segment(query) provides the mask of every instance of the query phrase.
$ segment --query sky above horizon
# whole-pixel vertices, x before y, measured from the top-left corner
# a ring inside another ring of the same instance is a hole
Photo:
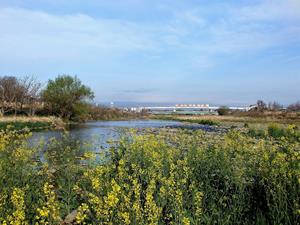
[[[18,76],[33,75],[45,83],[59,74],[76,75],[95,92],[97,102],[111,101],[201,103],[236,105],[245,105],[253,103],[258,99],[269,101],[278,101],[286,105],[300,99],[300,0],[214,0],[71,0],[0,0],[0,75],[13,75]]]

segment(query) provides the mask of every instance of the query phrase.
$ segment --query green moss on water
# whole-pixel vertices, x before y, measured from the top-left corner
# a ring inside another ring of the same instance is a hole
[[[52,127],[52,124],[49,122],[41,122],[38,121],[34,122],[0,122],[0,130],[8,130],[6,129],[15,130],[21,130],[25,128],[27,128],[30,130],[42,130],[47,129]]]
[[[182,122],[187,122],[196,123],[204,125],[217,126],[221,124],[219,122],[208,119],[199,119],[197,120],[182,120]]]
[[[209,119],[182,119],[170,116],[158,116],[154,118],[157,118],[155,119],[166,120],[170,120],[182,122],[195,123],[205,125],[215,126],[219,126],[221,122]]]

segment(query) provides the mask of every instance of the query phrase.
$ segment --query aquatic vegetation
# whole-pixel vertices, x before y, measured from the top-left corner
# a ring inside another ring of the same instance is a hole
[[[60,118],[49,116],[51,117],[43,117],[33,116],[29,117],[21,116],[8,116],[4,117],[0,117],[0,130],[4,130],[8,129],[15,130],[21,130],[26,128],[37,131],[37,130],[56,129],[63,129],[67,125]]]
[[[277,126],[271,125],[260,137],[247,132],[241,132],[234,129],[226,134],[210,133],[199,131],[191,131],[169,130],[154,134],[133,132],[125,137],[116,145],[112,146],[106,154],[106,159],[99,161],[92,152],[84,152],[77,142],[67,137],[57,140],[52,140],[46,151],[44,160],[39,160],[39,146],[29,148],[26,140],[30,133],[18,133],[14,131],[1,131],[0,136],[0,216],[0,224],[62,224],[68,218],[69,223],[78,224],[240,224],[298,224],[300,217],[300,151],[299,130],[292,125],[277,133]]]

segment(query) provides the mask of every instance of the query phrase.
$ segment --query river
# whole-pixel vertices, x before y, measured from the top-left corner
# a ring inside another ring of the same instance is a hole
[[[68,130],[69,137],[84,144],[84,143],[88,143],[90,150],[98,152],[102,149],[109,147],[108,141],[116,141],[127,132],[131,128],[140,130],[147,129],[175,128],[195,129],[199,129],[207,131],[213,131],[216,129],[214,127],[206,125],[192,124],[187,124],[182,122],[161,120],[128,120],[124,121],[100,121],[83,123],[72,127]],[[33,145],[40,142],[42,140],[48,143],[50,139],[54,137],[55,138],[60,139],[65,132],[63,131],[41,131],[37,132],[34,132],[29,142]]]
[[[89,122],[73,126],[67,132],[71,138],[72,138],[83,143],[89,143],[95,151],[99,148],[105,148],[109,145],[107,142],[111,140],[116,141],[130,129],[146,129],[157,128],[155,129],[170,127],[177,127],[183,125],[183,123],[175,121],[153,120],[129,120],[125,121],[103,121]],[[44,131],[34,132],[29,141],[33,144],[37,143],[41,140],[48,142],[52,137],[59,138],[66,132],[60,131],[51,131]]]

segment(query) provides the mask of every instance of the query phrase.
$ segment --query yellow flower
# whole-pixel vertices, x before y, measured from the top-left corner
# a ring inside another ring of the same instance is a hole
[[[76,217],[76,223],[79,224],[85,224],[85,222],[84,222],[88,216],[87,213],[89,210],[89,208],[87,204],[86,203],[82,203],[80,207],[79,205],[78,211]]]
[[[190,220],[186,217],[184,217],[182,221],[183,225],[190,225]]]
[[[24,197],[24,193],[21,189],[17,188],[16,187],[13,191],[11,198],[12,203],[15,209],[15,210],[11,216],[8,216],[8,220],[9,224],[18,225],[23,225],[28,224],[25,219],[25,208]]]
[[[129,225],[130,223],[130,217],[128,212],[125,212],[121,213],[121,216],[125,225]]]
[[[47,182],[44,185],[43,189],[46,200],[43,206],[39,208],[37,208],[37,214],[36,218],[41,224],[56,223],[61,221],[61,219],[59,213],[59,205],[56,199],[56,195],[53,189],[54,188],[53,185],[52,185]]]
[[[106,203],[109,207],[113,207],[116,206],[119,201],[119,200],[115,193],[114,192],[110,192],[107,197],[105,203],[106,201]]]
[[[197,193],[196,191],[195,198],[195,210],[196,208],[195,216],[199,219],[201,216],[203,211],[202,209],[202,205],[203,193],[198,191]]]
[[[99,190],[100,188],[100,180],[97,178],[92,178],[91,182],[92,180],[92,186],[94,190]]]

